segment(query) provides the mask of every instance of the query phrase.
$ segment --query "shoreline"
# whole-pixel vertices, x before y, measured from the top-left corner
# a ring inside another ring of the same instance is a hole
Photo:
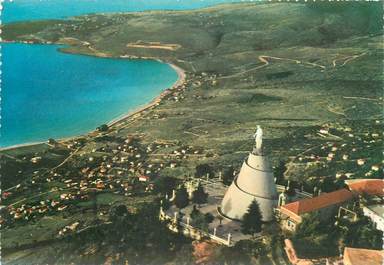
[[[175,89],[184,83],[186,79],[186,75],[184,70],[181,68],[171,63],[167,63],[169,66],[175,70],[178,76],[178,78],[174,84],[169,88],[167,88],[156,97],[148,103],[138,107],[137,109],[129,112],[108,122],[107,125],[110,127],[115,125],[125,120],[150,108],[155,106],[160,103],[163,98],[168,95]],[[157,60],[161,62],[163,61]]]
[[[2,23],[3,25],[8,24],[23,23],[41,21],[41,20],[48,21],[56,20],[67,21],[73,19],[77,17],[97,15],[99,14],[106,15],[136,14],[147,13],[163,13],[178,12],[182,13],[195,12],[201,10],[206,10],[208,11],[220,7],[224,7],[232,5],[244,5],[251,4],[255,3],[251,1],[241,2],[240,0],[237,2],[225,2],[213,3],[206,6],[195,7],[191,7],[184,9],[169,9],[165,8],[153,9],[149,9],[145,8],[138,10],[104,11],[88,12],[77,14],[67,15],[59,17],[32,18],[12,20],[10,21],[5,21]],[[265,2],[260,2],[256,4],[269,4],[268,2],[264,3]]]
[[[21,144],[11,145],[13,146],[2,147],[0,148],[0,152],[3,151],[7,151],[16,149],[26,147],[34,146],[43,144],[47,144],[47,142],[46,141],[42,141],[40,142],[29,142]]]
[[[123,121],[143,112],[159,104],[164,97],[170,94],[173,90],[177,88],[184,83],[186,79],[186,75],[185,70],[178,66],[172,63],[167,63],[155,58],[136,58],[139,59],[150,59],[158,61],[162,63],[166,63],[172,68],[174,69],[178,76],[178,78],[174,84],[170,87],[165,89],[156,97],[146,104],[139,106],[135,109],[124,114],[110,121],[106,124],[110,127],[114,126]],[[47,141],[39,141],[35,142],[31,142],[23,143],[5,147],[0,147],[0,151],[8,151],[20,148],[26,147],[30,147],[43,144],[47,144],[48,145]],[[64,138],[54,139],[58,142],[61,143],[75,139],[82,136],[87,136],[92,133],[96,132],[96,128],[84,134],[76,135]],[[95,57],[100,57],[99,55]]]

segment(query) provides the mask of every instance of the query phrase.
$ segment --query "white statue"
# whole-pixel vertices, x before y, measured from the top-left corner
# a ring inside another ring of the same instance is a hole
[[[255,134],[254,135],[256,147],[256,149],[259,153],[260,152],[262,151],[262,141],[263,133],[261,128],[258,124],[257,127],[257,129]]]

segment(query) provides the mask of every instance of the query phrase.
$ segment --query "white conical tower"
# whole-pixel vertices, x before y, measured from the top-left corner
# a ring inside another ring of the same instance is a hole
[[[256,144],[255,147],[244,162],[238,175],[237,175],[228,189],[222,201],[220,211],[222,215],[228,218],[236,220],[241,220],[244,214],[246,213],[249,206],[254,199],[258,202],[262,215],[263,221],[269,221],[273,220],[273,210],[277,203],[278,197],[272,169],[268,158],[262,153],[262,131],[259,125],[255,137]]]

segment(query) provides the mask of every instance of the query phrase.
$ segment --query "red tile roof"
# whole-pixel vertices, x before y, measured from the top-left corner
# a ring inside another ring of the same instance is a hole
[[[355,181],[351,183],[348,184],[349,189],[360,194],[364,193],[370,195],[384,196],[384,180],[378,179],[369,179],[367,180]]]
[[[152,179],[148,176],[142,175],[138,177],[139,181],[149,181]]]
[[[351,199],[353,197],[353,193],[346,189],[343,189],[328,193],[324,193],[316,197],[312,198],[305,199],[297,201],[281,206],[282,209],[285,210],[284,212],[288,211],[295,214],[295,215],[299,215],[321,209],[326,207],[344,202]]]
[[[380,265],[384,264],[384,251],[367,249],[352,248],[346,247],[344,250],[344,260],[343,260],[345,265]]]

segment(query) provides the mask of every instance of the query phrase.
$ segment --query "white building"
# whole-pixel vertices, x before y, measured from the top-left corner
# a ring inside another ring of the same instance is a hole
[[[375,224],[377,229],[383,231],[384,233],[384,205],[381,205],[377,204],[375,205],[370,205],[363,208],[363,212],[365,216],[369,217],[374,224]]]

